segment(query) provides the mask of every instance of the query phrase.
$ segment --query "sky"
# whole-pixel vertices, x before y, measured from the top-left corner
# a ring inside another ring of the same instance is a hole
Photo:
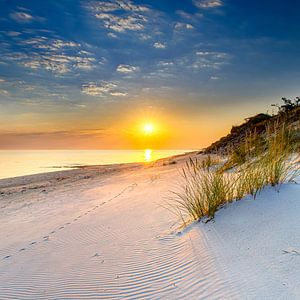
[[[241,123],[243,119],[260,112],[273,112],[271,103],[280,103],[281,97],[299,97],[300,61],[300,27],[298,19],[300,1],[242,0],[149,0],[142,1],[110,0],[105,1],[71,0],[0,0],[0,149],[141,149],[145,148],[178,149],[199,149],[208,145],[228,132],[232,126]],[[150,135],[143,131],[143,126],[150,123],[156,129]]]

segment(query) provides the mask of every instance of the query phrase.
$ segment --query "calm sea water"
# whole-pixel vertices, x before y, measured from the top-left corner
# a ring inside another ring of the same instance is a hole
[[[0,150],[0,179],[26,175],[62,170],[73,168],[78,166],[87,165],[112,164],[117,163],[144,162],[149,162],[158,159],[187,152],[192,150],[153,150],[147,149],[149,150],[21,150]]]

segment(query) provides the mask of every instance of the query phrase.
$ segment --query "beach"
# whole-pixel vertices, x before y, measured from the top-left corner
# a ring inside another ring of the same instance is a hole
[[[300,198],[300,185],[288,182],[279,188],[267,187],[254,200],[249,197],[221,208],[211,222],[198,221],[182,229],[177,217],[164,207],[171,191],[175,191],[181,180],[180,169],[188,158],[202,155],[192,153],[155,162],[83,167],[75,170],[48,173],[0,180],[0,299],[300,299]],[[300,182],[299,176],[295,181]]]

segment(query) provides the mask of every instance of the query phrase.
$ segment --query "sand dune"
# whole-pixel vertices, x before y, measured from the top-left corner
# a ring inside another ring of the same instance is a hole
[[[285,184],[278,193],[275,189],[267,188],[255,200],[247,199],[229,205],[217,213],[215,220],[206,224],[200,222],[190,226],[182,232],[176,231],[175,216],[162,206],[170,190],[174,189],[179,179],[178,172],[184,157],[177,164],[164,166],[162,161],[152,165],[116,166],[112,169],[99,167],[0,181],[2,195],[0,199],[0,299],[215,299],[300,299],[300,285],[300,186],[295,184]]]

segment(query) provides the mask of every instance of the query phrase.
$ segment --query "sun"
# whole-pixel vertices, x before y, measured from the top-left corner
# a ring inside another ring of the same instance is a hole
[[[154,133],[155,132],[155,128],[153,124],[151,123],[145,123],[143,126],[143,131],[146,135],[150,135]]]

